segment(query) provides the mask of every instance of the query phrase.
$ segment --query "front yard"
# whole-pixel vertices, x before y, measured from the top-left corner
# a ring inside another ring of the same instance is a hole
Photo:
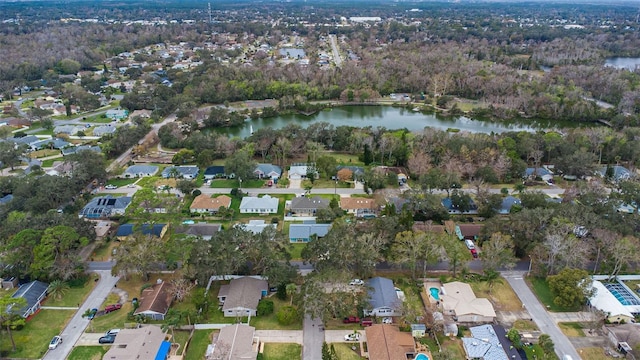
[[[265,343],[264,347],[263,360],[294,360],[301,359],[302,353],[302,346],[298,344],[286,343]]]
[[[87,296],[92,291],[96,284],[94,280],[98,275],[91,275],[84,284],[77,286],[70,286],[67,292],[59,299],[55,299],[49,296],[45,301],[43,305],[45,306],[66,307],[76,307],[83,303]]]
[[[556,305],[553,301],[554,297],[550,290],[546,279],[537,277],[531,277],[527,279],[533,291],[541,303],[546,306],[547,310],[554,312],[567,312],[580,310],[577,308],[568,308]]]
[[[517,311],[522,310],[522,304],[518,297],[506,281],[500,277],[500,281],[495,283],[490,287],[486,281],[470,282],[470,284],[477,298],[486,298],[491,301],[497,311]]]
[[[67,358],[67,360],[101,360],[106,352],[109,350],[109,346],[75,346]]]
[[[46,353],[49,343],[54,336],[59,334],[70,319],[75,314],[75,310],[51,310],[45,309],[40,311],[27,322],[23,329],[12,332],[14,340],[16,344],[16,352],[12,352],[12,347],[11,342],[8,336],[4,335],[0,338],[0,357],[35,359],[41,358]]]

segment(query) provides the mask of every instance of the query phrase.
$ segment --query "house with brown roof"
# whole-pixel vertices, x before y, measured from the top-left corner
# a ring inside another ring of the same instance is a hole
[[[193,213],[206,213],[213,214],[217,213],[219,209],[223,206],[228,209],[231,204],[231,198],[226,195],[221,195],[213,199],[210,195],[205,194],[201,194],[195,198],[190,207],[190,211]]]
[[[340,208],[344,210],[349,214],[355,215],[357,217],[363,217],[366,215],[370,215],[375,214],[378,207],[374,199],[355,197],[342,197],[340,200]]]
[[[258,303],[261,298],[267,295],[268,291],[268,285],[267,281],[248,277],[243,277],[231,280],[229,284],[221,286],[218,295],[219,302],[222,304],[222,309],[225,317],[250,316],[256,316]]]
[[[171,344],[166,339],[166,335],[159,326],[154,325],[150,325],[135,329],[121,329],[116,336],[113,344],[101,359],[106,360],[127,360],[150,359],[167,359]]]
[[[487,323],[492,322],[496,319],[496,314],[492,304],[485,298],[477,298],[469,284],[455,281],[443,284],[442,289],[442,293],[440,296],[440,301],[444,309],[444,314],[453,316],[456,321],[462,323]]]
[[[226,326],[220,329],[218,336],[214,338],[213,343],[209,346],[205,355],[205,359],[210,360],[256,360],[260,343],[258,338],[255,335],[255,328],[244,324],[233,324],[235,325]]]
[[[411,333],[407,332],[400,332],[397,326],[385,324],[376,324],[366,328],[367,347],[370,360],[402,360],[413,359],[416,353],[415,343]]]
[[[134,311],[133,315],[141,314],[153,320],[163,320],[169,309],[173,300],[172,285],[159,279],[158,282],[152,286],[143,290],[141,295],[139,307]]]

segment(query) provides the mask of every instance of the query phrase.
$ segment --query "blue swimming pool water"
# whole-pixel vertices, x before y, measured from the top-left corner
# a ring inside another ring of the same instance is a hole
[[[439,290],[440,289],[433,287],[429,289],[431,295],[435,300],[439,301]],[[416,359],[418,359],[417,357]]]
[[[627,306],[632,305],[640,305],[640,302],[638,298],[627,290],[622,284],[616,283],[604,283],[605,287],[617,298],[620,303]]]
[[[426,355],[422,353],[419,353],[415,358],[415,360],[429,360],[429,357]]]

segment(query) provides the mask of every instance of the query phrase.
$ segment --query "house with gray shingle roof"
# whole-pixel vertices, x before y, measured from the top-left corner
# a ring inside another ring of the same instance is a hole
[[[316,212],[320,209],[324,209],[329,208],[330,203],[328,199],[323,198],[316,196],[312,198],[306,197],[296,197],[292,199],[289,209],[295,216],[315,216]]]
[[[186,165],[182,166],[171,166],[167,167],[162,171],[161,176],[164,178],[168,178],[172,177],[172,172],[174,168],[176,170],[179,178],[189,179],[193,179],[197,178],[200,170],[197,166],[193,165]]]
[[[75,125],[59,125],[54,128],[53,133],[56,134],[61,134],[76,135],[79,131],[83,131],[84,129],[83,127]]]
[[[98,153],[102,152],[101,148],[98,146],[81,145],[79,146],[75,146],[69,147],[62,149],[62,155],[65,156],[74,154],[83,151],[90,151]]]
[[[101,136],[99,137],[109,134],[114,134],[117,129],[117,127],[110,124],[106,124],[108,125],[103,125],[95,127],[93,130],[93,135],[96,136]]]
[[[24,318],[26,318],[36,313],[40,309],[42,300],[46,297],[49,284],[36,280],[21,286],[12,296],[12,298],[23,298],[26,300],[26,304],[23,308],[15,310]]]
[[[504,198],[503,197],[502,202],[500,208],[498,209],[498,213],[505,215],[505,214],[509,214],[513,206],[522,206],[521,200],[515,197],[511,196],[508,196]]]
[[[122,177],[129,178],[153,176],[158,172],[158,166],[148,165],[132,165],[126,169],[122,175]]]
[[[126,208],[131,204],[131,197],[113,197],[110,195],[93,198],[79,213],[80,218],[96,219],[101,218],[106,218],[118,215],[124,215]]]
[[[254,173],[257,177],[261,179],[263,178],[274,179],[274,180],[280,178],[282,174],[282,169],[278,166],[271,164],[257,164],[256,169],[255,167]]]
[[[278,198],[274,198],[268,195],[264,195],[262,198],[256,197],[243,197],[240,206],[240,213],[247,213],[268,214],[277,213],[279,200]]]
[[[399,297],[392,280],[381,277],[375,277],[367,281],[368,300],[368,305],[364,310],[364,316],[401,316],[401,311],[400,307],[402,301]]]
[[[225,317],[250,316],[256,317],[258,303],[260,299],[268,294],[268,281],[256,279],[251,277],[242,277],[233,280],[227,285],[221,285],[218,295],[219,302],[223,304],[222,309]]]

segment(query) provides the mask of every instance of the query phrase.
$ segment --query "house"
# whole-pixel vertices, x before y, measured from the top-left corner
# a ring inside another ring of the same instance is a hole
[[[628,307],[622,304],[620,300],[600,281],[594,280],[591,285],[595,290],[594,295],[589,300],[590,305],[595,308],[604,312],[607,316],[607,320],[611,323],[629,323],[634,321],[634,316]]]
[[[176,234],[184,234],[188,237],[199,237],[205,240],[210,240],[217,232],[221,231],[222,228],[220,224],[198,223],[193,224],[186,224],[178,227],[175,231]]]
[[[96,136],[101,137],[105,135],[112,134],[117,130],[117,127],[110,124],[106,124],[108,125],[103,125],[95,127],[93,130],[93,135]]]
[[[113,344],[101,359],[106,360],[128,360],[149,359],[164,360],[168,359],[171,347],[171,343],[166,340],[166,334],[162,332],[161,327],[156,325],[149,325],[138,328],[132,329],[121,329],[118,333]]]
[[[14,197],[12,194],[7,194],[9,195],[6,195],[1,198],[0,199],[0,205],[5,205],[12,201]]]
[[[256,169],[255,167],[254,174],[260,179],[266,178],[269,179],[276,180],[280,178],[282,174],[282,169],[278,166],[271,164],[257,164]]]
[[[447,210],[449,214],[478,214],[478,208],[474,201],[469,197],[468,204],[468,210],[462,211],[460,210],[459,205],[454,205],[452,200],[450,197],[446,197],[440,202]]]
[[[144,235],[153,236],[161,238],[163,237],[168,229],[168,226],[165,224],[142,224],[139,228],[135,228],[134,224],[127,223],[119,226],[116,233],[116,237],[120,240],[126,240],[126,238],[134,234],[134,232],[138,232]]]
[[[539,167],[535,168],[527,168],[526,167],[525,172],[522,177],[526,179],[531,178],[535,178],[539,177],[544,181],[549,181],[553,179],[553,173],[549,170],[543,167]]]
[[[620,324],[613,326],[605,326],[606,335],[614,346],[620,349],[622,347],[629,346],[637,349],[640,344],[640,327],[636,324],[625,323],[627,324]]]
[[[250,231],[255,235],[262,233],[265,229],[270,227],[271,228],[276,229],[276,225],[277,224],[267,223],[263,220],[249,220],[249,223],[245,224],[236,224],[235,226],[245,231]]]
[[[164,169],[160,175],[164,178],[169,178],[174,176],[174,172],[176,177],[186,179],[192,180],[197,178],[200,170],[197,166],[193,165],[186,165],[184,166],[169,166]]]
[[[110,195],[99,197],[94,198],[80,211],[79,216],[81,218],[95,219],[104,218],[120,215],[124,215],[127,208],[130,205],[132,198],[127,196],[119,197],[113,197]]]
[[[66,147],[71,145],[70,143],[62,139],[58,138],[52,138],[48,139],[45,139],[33,142],[29,145],[32,150],[38,150],[47,148],[48,149],[62,149]]]
[[[320,209],[325,209],[329,208],[329,200],[317,196],[312,198],[306,197],[296,197],[291,200],[290,211],[296,216],[315,216],[317,211]]]
[[[235,324],[227,326],[221,328],[217,337],[214,337],[214,341],[208,348],[205,355],[205,360],[256,360],[260,343],[255,334],[255,328],[251,326],[243,324]]]
[[[487,323],[492,322],[496,319],[496,314],[492,305],[487,298],[476,298],[476,297],[470,285],[458,281],[443,284],[442,289],[442,293],[440,296],[440,301],[444,309],[444,314],[453,316],[455,320],[461,323]]]
[[[291,243],[298,243],[300,242],[305,243],[311,241],[313,236],[320,238],[326,236],[331,228],[331,224],[317,224],[314,222],[310,223],[296,224],[291,224],[289,228],[289,238]]]
[[[256,316],[257,307],[260,299],[268,294],[268,281],[256,279],[251,277],[243,277],[231,280],[229,284],[221,285],[218,295],[219,302],[222,304],[222,310],[225,317],[233,317]]]
[[[349,214],[355,215],[357,217],[364,217],[367,215],[375,215],[377,207],[376,203],[374,199],[355,197],[340,197],[340,208],[344,210]]]
[[[501,205],[499,209],[495,209],[497,210],[499,214],[501,214],[505,215],[510,213],[513,206],[516,206],[521,207],[522,205],[521,200],[515,197],[511,196],[507,196],[502,199],[502,201]]]
[[[151,165],[132,165],[127,168],[121,177],[130,178],[145,177],[150,176],[154,176],[158,171],[158,167]]]
[[[279,198],[273,198],[269,195],[265,195],[261,198],[257,197],[243,197],[240,206],[240,213],[274,214],[278,212],[278,208]]]
[[[299,180],[307,178],[307,174],[312,173],[315,175],[317,174],[314,163],[298,163],[291,165],[288,174],[288,178],[294,180]]]
[[[134,110],[131,114],[132,118],[140,117],[141,118],[147,118],[147,119],[151,117],[151,110],[141,109],[143,110]]]
[[[226,195],[221,195],[215,198],[212,198],[211,195],[205,194],[201,194],[195,198],[190,206],[190,211],[193,213],[206,213],[213,214],[217,213],[220,207],[224,207],[228,209],[231,204],[232,198]]]
[[[79,131],[84,131],[84,127],[75,125],[59,125],[54,128],[53,131],[54,134],[59,134],[76,135]]]
[[[385,205],[385,208],[391,206],[393,206],[396,214],[399,214],[404,210],[405,206],[409,206],[410,202],[409,200],[404,198],[398,197],[392,197],[387,199],[387,205]]]
[[[213,179],[215,178],[224,177],[225,173],[224,166],[210,166],[205,169],[204,175],[204,179],[207,180]]]
[[[479,326],[470,327],[471,337],[463,337],[462,342],[468,359],[491,360],[510,360],[508,359],[522,360],[520,354],[506,336],[506,333],[503,327],[496,325],[483,325]]]
[[[36,313],[40,309],[42,301],[47,295],[49,284],[36,280],[22,285],[12,296],[12,298],[24,298],[26,301],[26,305],[20,309],[15,309],[24,319]]]
[[[120,120],[124,119],[128,117],[128,110],[124,109],[109,109],[105,114],[106,117],[112,120]]]
[[[98,146],[81,145],[79,146],[73,146],[67,147],[61,150],[63,156],[66,156],[78,153],[82,151],[90,151],[98,153],[102,152],[101,148]]]
[[[611,181],[618,182],[628,180],[633,176],[632,172],[626,168],[618,165],[612,166],[607,166],[600,168],[597,172],[597,174],[604,178],[607,177],[608,173],[611,175]]]
[[[173,300],[174,296],[172,292],[172,285],[169,283],[159,279],[157,283],[152,286],[145,289],[142,292],[138,308],[134,311],[133,315],[141,314],[153,320],[163,320],[169,309]]]
[[[380,277],[376,277],[367,281],[368,295],[368,307],[364,309],[364,316],[401,316],[400,307],[402,300],[399,298],[398,293],[391,279]]]
[[[350,170],[352,172],[353,180],[357,180],[361,179],[364,175],[364,168],[359,166],[345,166],[341,165],[336,167],[336,174],[341,170],[346,169]]]
[[[404,360],[413,359],[416,354],[415,342],[411,333],[405,332],[400,332],[397,326],[385,324],[375,324],[366,328],[366,333],[368,352],[370,360]]]
[[[470,240],[477,241],[485,225],[479,224],[460,224],[456,226],[456,234],[460,240]]]

